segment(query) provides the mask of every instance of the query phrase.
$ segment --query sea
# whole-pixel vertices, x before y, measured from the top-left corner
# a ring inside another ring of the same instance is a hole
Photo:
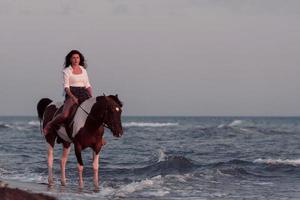
[[[159,199],[163,200],[170,199],[178,200],[221,199],[300,199],[300,117],[140,117],[134,117],[126,116],[121,119],[125,134],[120,138],[115,138],[109,130],[105,130],[105,138],[108,144],[100,151],[100,167],[99,171],[100,183],[100,190],[94,190],[93,185],[92,152],[90,148],[83,151],[84,171],[84,189],[78,189],[78,180],[77,163],[73,146],[70,154],[66,169],[67,183],[64,187],[60,185],[60,159],[62,151],[62,146],[57,143],[55,147],[54,172],[54,180],[55,184],[52,188],[47,186],[47,145],[40,131],[40,124],[37,117],[15,117],[0,117],[0,179],[19,182],[29,186],[33,192],[40,192],[54,196],[61,200],[80,199]]]

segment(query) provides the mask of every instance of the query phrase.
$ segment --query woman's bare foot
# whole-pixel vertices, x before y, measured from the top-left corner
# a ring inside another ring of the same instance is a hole
[[[49,123],[44,127],[43,132],[45,137],[50,131],[51,127],[50,123]]]

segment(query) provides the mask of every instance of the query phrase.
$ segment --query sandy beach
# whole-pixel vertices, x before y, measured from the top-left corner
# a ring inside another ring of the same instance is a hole
[[[3,200],[56,200],[56,198],[40,193],[38,193],[32,192],[32,190],[28,188],[35,186],[25,183],[18,182],[12,181],[4,181],[0,180],[0,199]]]

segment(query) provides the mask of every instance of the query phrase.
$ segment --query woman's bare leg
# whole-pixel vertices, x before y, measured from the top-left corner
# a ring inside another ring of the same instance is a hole
[[[57,127],[65,121],[68,117],[71,109],[75,104],[75,102],[70,98],[68,98],[65,102],[63,107],[63,111],[52,119],[51,121],[47,123],[47,124],[43,130],[44,135],[47,135],[52,129]]]

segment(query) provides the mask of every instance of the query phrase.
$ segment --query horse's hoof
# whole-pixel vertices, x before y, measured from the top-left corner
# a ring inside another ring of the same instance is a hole
[[[54,182],[48,182],[48,186],[50,187],[54,186]]]
[[[50,188],[54,186],[54,182],[48,182],[48,187],[50,187]]]
[[[83,182],[80,182],[79,185],[79,189],[83,189],[84,185]]]
[[[61,184],[62,186],[66,186],[66,180],[61,180]]]
[[[48,178],[48,184],[49,186],[53,186],[54,184],[54,182],[52,178]]]
[[[94,186],[94,192],[99,192],[100,190],[98,185],[96,186]]]

